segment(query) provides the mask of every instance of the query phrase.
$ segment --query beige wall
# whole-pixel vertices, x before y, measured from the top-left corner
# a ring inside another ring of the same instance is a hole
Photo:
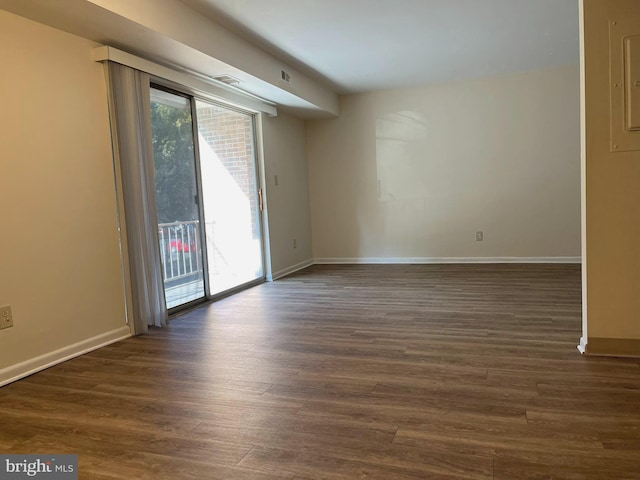
[[[12,305],[15,327],[0,331],[0,383],[22,368],[16,365],[43,355],[51,355],[41,361],[55,360],[54,352],[67,348],[59,355],[74,353],[69,348],[80,341],[79,349],[91,347],[90,343],[106,341],[126,334],[122,280],[117,232],[113,171],[104,76],[102,67],[92,61],[92,43],[0,10],[0,63],[3,67],[0,77],[0,179],[2,183],[0,209],[1,229],[0,305]]]
[[[386,91],[342,97],[342,115],[338,119],[308,121],[307,129],[314,257],[321,260],[404,259],[521,257],[530,258],[580,257],[580,187],[579,70],[578,65],[458,83]],[[484,242],[475,242],[475,231],[484,231]]]
[[[588,338],[640,339],[640,151],[611,153],[609,149],[609,20],[623,19],[629,23],[635,16],[635,25],[640,26],[640,5],[637,0],[584,0],[584,40],[586,91],[586,257],[588,324]],[[639,26],[635,33],[640,34]]]
[[[271,118],[264,116],[262,121],[264,162],[265,166],[265,180],[267,199],[267,209],[270,240],[269,245],[272,276],[278,276],[311,261],[312,255],[308,181],[308,172],[306,158],[305,131],[304,121],[281,112],[278,116]],[[296,248],[292,247],[294,238],[297,244]],[[275,184],[275,176],[278,176],[278,185]]]

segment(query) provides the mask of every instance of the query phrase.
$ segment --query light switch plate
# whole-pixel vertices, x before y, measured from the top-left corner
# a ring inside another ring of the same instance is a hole
[[[0,330],[8,328],[13,327],[13,320],[11,308],[10,306],[2,306],[0,309]]]

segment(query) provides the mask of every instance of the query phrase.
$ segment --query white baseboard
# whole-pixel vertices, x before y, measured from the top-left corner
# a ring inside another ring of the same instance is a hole
[[[309,259],[304,261],[266,276],[267,281],[273,281],[308,267],[314,264],[313,259]]]
[[[569,264],[581,264],[581,257],[355,257],[351,258],[347,257],[337,257],[335,258],[319,258],[309,259],[287,268],[266,276],[266,280],[270,282],[278,279],[315,264],[467,264],[500,263],[546,263]]]
[[[582,337],[581,336],[579,346],[578,344],[577,348],[581,354],[585,354],[586,350],[587,342],[585,338],[586,337]]]
[[[562,264],[564,263],[577,264],[581,263],[581,257],[367,257],[345,258],[314,258],[314,264],[456,264],[509,263],[555,263]]]
[[[128,325],[117,329],[76,343],[62,348],[58,350],[25,361],[0,370],[0,387],[70,359],[124,339],[130,337],[131,333]]]

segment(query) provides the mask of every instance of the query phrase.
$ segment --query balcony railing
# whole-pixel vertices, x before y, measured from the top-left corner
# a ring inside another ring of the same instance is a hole
[[[201,257],[199,240],[200,238],[200,221],[188,221],[186,222],[179,222],[160,224],[158,226],[163,273],[165,282],[182,278],[194,275],[202,271]]]

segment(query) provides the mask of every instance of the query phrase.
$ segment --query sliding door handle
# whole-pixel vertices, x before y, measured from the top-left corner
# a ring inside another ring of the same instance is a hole
[[[261,212],[264,211],[264,206],[263,189],[261,188],[258,189],[259,205],[259,209]]]

